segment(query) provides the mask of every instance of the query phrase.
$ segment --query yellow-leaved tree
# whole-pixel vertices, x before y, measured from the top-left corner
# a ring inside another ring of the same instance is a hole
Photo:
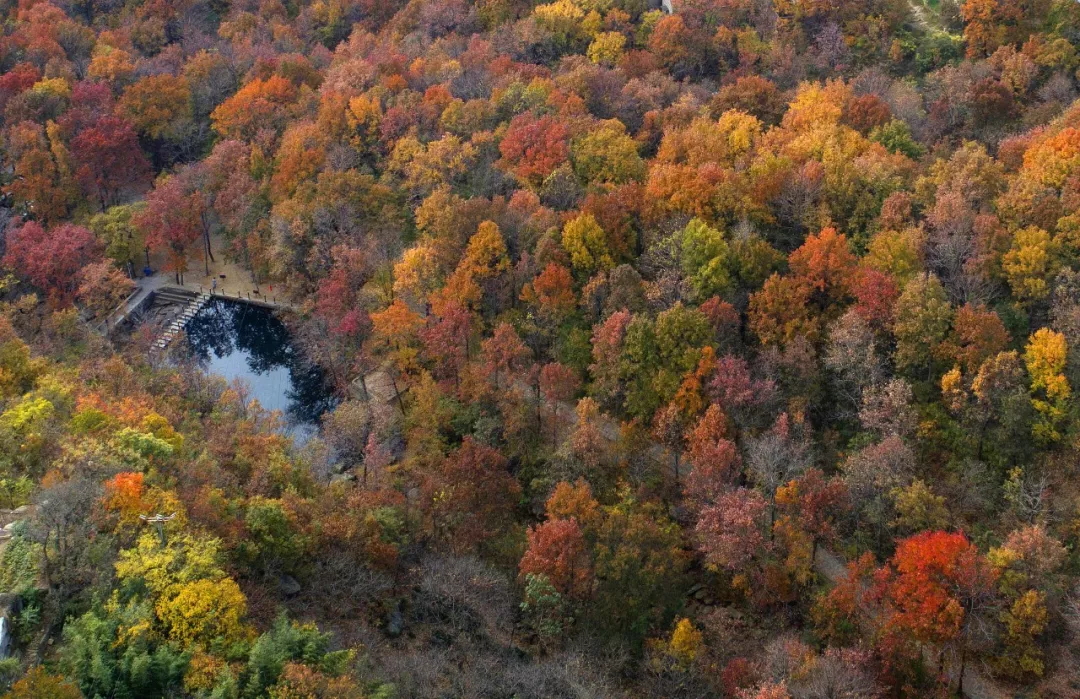
[[[247,637],[250,633],[243,621],[246,611],[246,598],[234,580],[226,577],[216,580],[203,579],[171,587],[155,606],[157,616],[167,629],[170,638],[185,647],[209,648],[217,644],[229,645]]]
[[[122,551],[116,565],[117,575],[122,582],[144,586],[164,635],[184,646],[191,646],[202,650],[221,649],[251,636],[251,630],[244,622],[246,611],[246,599],[236,582],[226,574],[221,565],[220,541],[213,539],[205,539],[186,534],[174,535],[162,546],[156,534],[147,531],[133,548]]]
[[[1071,394],[1071,388],[1064,373],[1067,355],[1067,344],[1064,335],[1047,328],[1041,328],[1030,338],[1025,350],[1024,358],[1030,379],[1032,405],[1040,416],[1033,428],[1034,436],[1042,442],[1055,442],[1061,439],[1059,428],[1065,416]]]

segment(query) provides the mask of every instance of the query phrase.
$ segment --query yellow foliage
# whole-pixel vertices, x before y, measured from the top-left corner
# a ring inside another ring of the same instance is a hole
[[[623,55],[626,42],[626,37],[620,32],[602,32],[597,34],[587,50],[587,55],[591,62],[611,67],[615,65]]]
[[[1058,266],[1056,258],[1057,246],[1045,230],[1032,226],[1016,232],[1011,249],[1002,257],[1002,267],[1014,295],[1021,299],[1032,301],[1042,299],[1048,296],[1050,288],[1049,281],[1056,274]]]
[[[600,269],[609,269],[615,265],[609,253],[604,232],[595,219],[592,214],[583,214],[566,223],[562,233],[562,246],[570,254],[572,266],[577,270],[590,274]]]
[[[93,58],[87,70],[88,74],[91,78],[113,84],[123,84],[133,75],[135,67],[131,55],[126,51],[100,43],[93,50]]]
[[[885,231],[876,235],[871,239],[867,253],[863,260],[868,267],[893,275],[898,284],[902,286],[923,270],[922,250],[924,245],[924,234],[918,229],[913,228],[903,231]]]
[[[197,580],[218,580],[227,576],[220,565],[220,542],[216,539],[198,539],[186,534],[175,535],[168,538],[167,546],[162,547],[156,533],[147,531],[139,539],[134,548],[121,551],[116,566],[117,577],[122,581],[141,580],[153,596],[162,596],[173,586],[181,586]]]
[[[1020,679],[1033,675],[1041,678],[1044,670],[1042,651],[1035,641],[1046,629],[1048,618],[1044,593],[1034,590],[1029,590],[1015,600],[1011,607],[1002,613],[1000,618],[1005,627],[1005,654],[999,661],[1000,668],[1008,675],[1016,679]]]
[[[575,35],[581,31],[581,24],[586,15],[583,9],[571,0],[557,0],[556,2],[537,6],[533,12],[536,21],[557,35],[564,37]]]
[[[31,93],[46,96],[65,97],[69,97],[71,93],[71,84],[64,78],[58,77],[42,79],[30,88]]]
[[[825,86],[815,83],[802,83],[782,120],[782,127],[797,131],[839,124],[843,111],[843,106],[850,97],[850,89],[840,81],[831,81]]]
[[[382,117],[381,107],[377,99],[360,96],[349,99],[347,116],[348,124],[354,133],[352,144],[359,149],[363,150],[377,145],[379,141],[379,127]]]
[[[243,618],[246,613],[246,599],[236,582],[229,577],[218,580],[200,580],[172,587],[158,602],[155,608],[158,617],[168,630],[169,637],[183,646],[209,647],[214,641],[229,643],[240,641],[250,635],[250,630],[243,623]]]
[[[1066,404],[1071,395],[1071,389],[1064,373],[1067,355],[1067,345],[1064,335],[1047,328],[1041,328],[1031,337],[1025,350],[1024,359],[1031,381],[1032,405],[1042,418],[1034,427],[1035,436],[1045,441],[1058,441],[1060,437],[1057,427],[1065,415]]]
[[[155,412],[152,411],[143,417],[140,423],[140,430],[147,432],[168,443],[175,449],[180,448],[183,444],[183,436],[172,427],[167,419]]]
[[[704,646],[703,636],[701,632],[695,628],[692,622],[687,618],[682,618],[677,623],[665,648],[666,655],[679,665],[685,668],[691,665],[701,652]]]
[[[405,251],[400,262],[394,266],[394,294],[413,297],[416,301],[425,297],[436,288],[439,280],[437,254],[431,243],[424,241]]]
[[[941,380],[941,391],[943,400],[950,411],[955,412],[959,411],[966,402],[967,394],[964,389],[960,367],[955,365],[953,368],[944,374]]]

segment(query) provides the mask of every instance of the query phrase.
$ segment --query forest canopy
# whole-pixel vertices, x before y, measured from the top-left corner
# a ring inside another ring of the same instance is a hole
[[[1080,126],[1080,3],[1058,0],[0,0],[0,615],[0,692],[5,697],[411,698],[700,697],[791,699],[1014,695],[1061,699],[1080,696],[1080,401]],[[298,349],[324,372],[337,399],[310,440],[294,440],[244,386],[207,373],[179,343],[164,347],[150,324],[111,331],[116,309],[157,283],[203,291],[219,258],[271,291]]]

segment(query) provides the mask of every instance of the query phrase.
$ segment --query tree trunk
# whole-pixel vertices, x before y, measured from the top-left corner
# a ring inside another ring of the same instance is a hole
[[[212,253],[212,248],[211,244],[210,231],[208,226],[204,224],[204,238],[206,251],[211,261],[217,262]]]

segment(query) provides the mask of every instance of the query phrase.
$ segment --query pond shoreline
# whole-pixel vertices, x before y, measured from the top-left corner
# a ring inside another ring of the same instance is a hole
[[[240,380],[248,384],[251,398],[257,400],[264,409],[280,411],[289,427],[286,431],[300,443],[305,442],[317,433],[320,417],[337,404],[338,398],[327,383],[323,369],[308,359],[296,344],[288,328],[269,306],[221,296],[213,296],[186,323],[184,336],[188,350],[206,372],[221,376],[230,382]]]

